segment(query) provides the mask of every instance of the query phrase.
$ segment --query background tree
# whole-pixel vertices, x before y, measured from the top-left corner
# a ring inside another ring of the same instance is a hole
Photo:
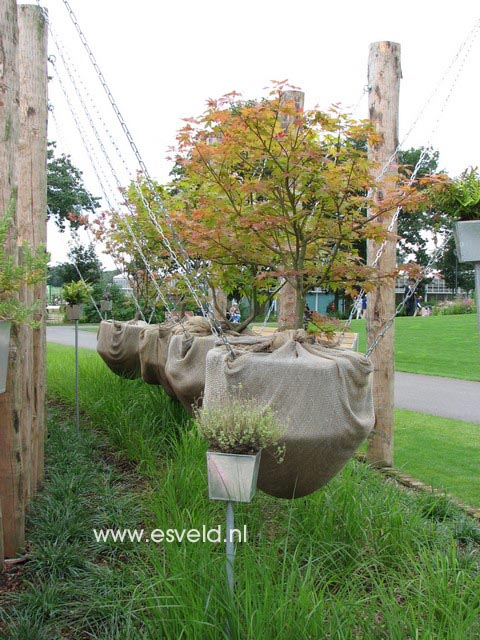
[[[458,220],[480,220],[480,175],[477,168],[470,167],[463,171],[459,177],[451,181],[444,190],[436,194],[434,200],[436,208],[449,220],[451,226]],[[468,292],[474,290],[475,286],[474,279],[474,270],[472,265],[468,263],[459,263],[454,240],[451,236],[446,245],[446,249],[437,265],[441,271],[446,283],[456,294],[458,289],[462,289]]]
[[[102,265],[96,254],[94,243],[84,246],[78,242],[71,246],[68,253],[69,262],[61,263],[50,269],[50,271],[47,283],[56,286],[60,286],[66,283],[81,280],[80,276],[75,266],[77,266],[84,280],[92,284],[100,281],[102,277],[103,269]]]
[[[135,314],[135,306],[132,299],[125,295],[119,286],[112,284],[107,285],[103,279],[92,286],[92,296],[98,307],[100,302],[104,297],[107,292],[112,303],[112,310],[108,315],[118,320],[129,320],[133,318]],[[83,306],[83,316],[86,321],[95,323],[99,321],[98,313],[91,300]]]
[[[81,171],[73,165],[69,155],[62,154],[55,157],[55,143],[49,143],[47,154],[47,192],[48,218],[52,217],[60,230],[64,232],[67,223],[75,230],[85,222],[85,216],[96,211],[99,205],[99,199],[88,192],[84,185]]]
[[[446,244],[445,249],[442,254],[436,265],[443,277],[447,286],[453,290],[454,295],[457,295],[459,289],[469,292],[473,291],[475,287],[475,281],[474,270],[470,263],[459,263],[457,256],[454,238],[451,235]]]
[[[400,263],[413,259],[418,265],[426,266],[430,258],[429,242],[436,236],[443,237],[444,233],[451,228],[451,221],[447,215],[437,209],[433,204],[427,201],[427,206],[423,203],[415,208],[403,206],[398,219],[398,232],[399,238],[397,248],[398,259]],[[404,150],[400,150],[398,154],[398,160],[400,164],[400,172],[407,178],[409,177],[419,161],[423,153],[422,163],[416,175],[420,178],[436,175],[445,175],[438,168],[439,153],[435,150],[421,147]],[[428,188],[428,186],[421,187],[419,183],[418,188]]]

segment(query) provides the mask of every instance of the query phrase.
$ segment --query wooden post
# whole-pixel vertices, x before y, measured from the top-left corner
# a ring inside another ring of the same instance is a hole
[[[47,181],[47,28],[46,19],[41,7],[32,5],[20,5],[18,9],[19,33],[20,130],[18,169],[18,224],[19,242],[27,241],[33,251],[46,243]],[[46,283],[42,282],[25,291],[25,301],[31,305],[35,299],[40,302],[35,320],[41,324],[39,329],[22,328],[22,348],[24,357],[25,375],[21,428],[24,434],[23,441],[26,492],[28,497],[34,494],[43,479],[43,456],[46,409],[45,393],[46,387],[45,333]]]
[[[381,136],[382,142],[374,148],[369,148],[369,158],[382,168],[386,165],[398,146],[398,127],[399,93],[401,74],[400,45],[392,42],[379,42],[371,44],[368,65],[369,103],[369,116],[377,131]],[[370,463],[383,466],[393,465],[394,353],[394,328],[392,327],[373,352],[372,359],[374,365],[373,384],[373,393],[375,412],[375,429],[369,440],[367,457]],[[367,296],[367,306],[366,319],[368,344],[372,343],[375,337],[395,311],[395,282],[379,287]],[[390,241],[386,246],[377,266],[379,274],[391,272],[396,267],[396,242]],[[371,265],[376,256],[379,244],[372,241],[367,241],[367,262]],[[384,227],[388,227],[395,212],[393,211],[380,220]],[[374,198],[382,199],[382,181],[380,179]],[[390,165],[386,172],[385,177],[395,175],[396,169]],[[396,225],[392,232],[396,233]]]
[[[12,326],[6,393],[0,394],[0,497],[3,519],[3,536],[5,557],[12,557],[24,546],[24,522],[25,510],[22,465],[22,451],[20,431],[21,379],[20,355],[18,329]],[[2,217],[10,210],[13,214],[13,225],[7,247],[15,262],[19,262],[16,238],[17,208],[17,162],[19,94],[17,66],[17,48],[18,38],[17,5],[15,0],[0,0],[0,189],[0,216]]]
[[[278,295],[278,325],[280,330],[302,328],[303,324],[304,304],[301,309],[297,308],[297,288],[301,285],[302,277],[296,277],[298,287],[294,286],[287,280]],[[283,104],[294,102],[295,106],[298,111],[303,110],[304,106],[305,96],[304,92],[296,90],[283,91],[280,97],[280,103]],[[280,119],[282,127],[286,129],[293,123],[294,117],[284,115]]]

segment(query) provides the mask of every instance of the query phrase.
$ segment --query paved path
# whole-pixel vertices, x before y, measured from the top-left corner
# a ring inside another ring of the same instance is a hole
[[[480,424],[480,382],[468,381],[456,379],[422,375],[402,372],[395,372],[395,407],[403,409],[408,409],[417,412],[472,422]]]
[[[448,418],[472,422],[480,424],[480,382],[466,381],[455,379],[406,373],[402,372],[396,372],[395,379],[395,407]],[[48,326],[47,331],[47,341],[67,345],[74,345],[74,326]],[[96,350],[96,332],[79,330],[79,347]]]

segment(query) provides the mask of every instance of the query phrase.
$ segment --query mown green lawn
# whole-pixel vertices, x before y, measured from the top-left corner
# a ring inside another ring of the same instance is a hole
[[[480,424],[476,424],[427,415],[404,410],[395,410],[395,430],[394,461],[396,467],[434,487],[445,490],[480,509]]]
[[[395,364],[397,370],[414,373],[480,381],[480,348],[476,314],[421,317],[398,317],[395,322]],[[365,320],[354,320],[352,324],[352,331],[359,333],[361,351],[365,351]]]

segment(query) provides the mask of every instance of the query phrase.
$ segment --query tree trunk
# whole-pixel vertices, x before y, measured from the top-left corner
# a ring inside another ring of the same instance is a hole
[[[11,332],[9,361],[6,392],[0,395],[0,499],[3,516],[3,536],[5,557],[12,557],[24,546],[24,519],[25,511],[22,466],[22,447],[20,430],[21,378],[19,339],[18,331],[14,325]],[[0,0],[0,130],[2,134],[0,138],[0,217],[6,216],[7,210],[13,213],[13,225],[6,249],[18,264],[18,251],[16,237],[17,209],[17,162],[19,94],[17,68],[17,46],[18,40],[17,7],[15,0]]]
[[[369,158],[382,168],[387,165],[398,144],[398,110],[401,73],[400,56],[400,45],[392,42],[378,42],[370,46],[368,82],[370,88],[369,99],[369,116],[383,141],[377,146],[369,149]],[[367,457],[369,462],[376,465],[387,465],[393,465],[394,396],[394,327],[392,327],[373,352],[372,359],[374,367],[373,382],[373,393],[375,412],[375,429],[369,440]],[[368,344],[371,344],[386,322],[393,315],[395,308],[395,283],[392,282],[379,287],[367,295],[367,305],[366,318]],[[396,266],[396,242],[388,241],[377,265],[378,274],[390,273]],[[372,264],[376,256],[379,245],[372,241],[367,241],[367,263]],[[379,220],[384,227],[388,227],[395,212],[393,211]],[[383,197],[381,179],[373,197],[379,200]],[[389,165],[385,176],[396,175],[396,169]],[[396,233],[396,225],[392,232]]]
[[[305,298],[303,290],[303,280],[301,283],[301,289],[298,288],[299,279],[295,277],[295,285],[287,281],[279,292],[278,299],[278,325],[280,330],[301,328],[303,325],[303,319],[304,301],[302,305],[301,303]],[[305,95],[303,91],[290,90],[282,93],[279,101],[283,104],[294,102],[297,110],[303,110],[304,106]],[[293,117],[289,116],[282,116],[280,120],[281,126],[286,130],[293,122]],[[301,309],[299,311],[299,305],[301,305]],[[289,267],[285,264],[285,268]]]
[[[18,207],[18,224],[19,240],[28,242],[33,251],[46,244],[47,177],[47,28],[45,16],[40,6],[22,5],[18,8],[19,32],[20,129],[18,177],[19,192]],[[39,329],[22,328],[22,348],[24,356],[25,374],[21,428],[25,435],[23,447],[27,497],[32,496],[43,481],[44,467],[44,440],[46,420],[46,343],[45,338],[46,282],[41,282],[24,292],[26,302],[32,304],[35,299],[40,304],[35,318],[40,324]]]

